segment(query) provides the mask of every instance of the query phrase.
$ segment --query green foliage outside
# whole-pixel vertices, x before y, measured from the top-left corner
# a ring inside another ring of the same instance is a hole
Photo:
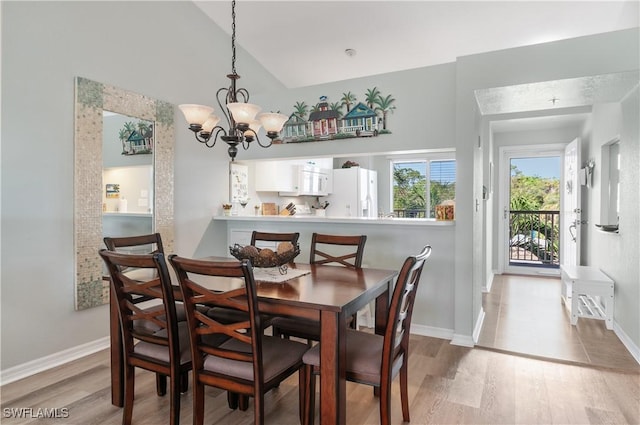
[[[395,164],[393,171],[393,206],[394,210],[426,210],[426,176],[422,174],[417,170],[403,167],[399,164]],[[455,198],[455,183],[448,183],[444,184],[438,181],[431,180],[430,185],[430,207],[427,217],[435,218],[435,206],[440,204],[443,200],[451,200]]]
[[[559,248],[559,214],[537,212],[538,211],[560,211],[560,183],[558,178],[544,178],[537,176],[526,176],[515,166],[511,166],[510,208],[512,212],[511,217],[511,237],[519,235],[537,239],[538,243],[529,240],[521,245],[538,257],[541,261],[557,263]],[[537,211],[530,214],[512,214],[516,211]],[[546,240],[550,243],[544,244],[539,243],[540,240]]]

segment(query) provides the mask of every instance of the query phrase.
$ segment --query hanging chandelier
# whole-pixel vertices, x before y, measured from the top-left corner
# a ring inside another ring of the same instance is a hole
[[[230,86],[221,88],[216,93],[217,102],[228,124],[228,130],[219,125],[220,118],[214,114],[214,108],[208,106],[193,104],[178,105],[184,115],[190,130],[194,132],[196,139],[210,148],[214,147],[219,137],[228,145],[228,156],[234,161],[240,144],[246,151],[254,140],[263,148],[270,147],[289,117],[279,113],[260,113],[261,107],[248,103],[250,93],[244,88],[236,88],[236,82],[241,77],[237,74],[235,65],[236,57],[236,49],[235,45],[236,35],[235,9],[236,1],[232,0],[232,35],[231,39],[232,55],[232,72],[226,76],[230,79]],[[258,137],[258,131],[263,126],[269,139],[268,144],[263,144]]]

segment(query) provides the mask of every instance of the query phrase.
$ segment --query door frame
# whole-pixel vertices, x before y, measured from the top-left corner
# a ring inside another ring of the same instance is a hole
[[[560,171],[560,188],[564,187],[564,156],[565,148],[570,142],[565,143],[526,145],[509,145],[499,147],[499,164],[497,188],[499,192],[497,213],[499,218],[498,233],[498,247],[497,251],[498,255],[498,273],[502,274],[506,273],[540,275],[559,276],[559,269],[542,269],[538,267],[533,267],[519,266],[517,267],[509,266],[508,255],[509,251],[507,242],[509,229],[509,221],[508,216],[510,192],[510,159],[514,157],[539,157],[558,156],[561,158]],[[561,191],[560,202],[562,211],[563,200],[563,196]]]

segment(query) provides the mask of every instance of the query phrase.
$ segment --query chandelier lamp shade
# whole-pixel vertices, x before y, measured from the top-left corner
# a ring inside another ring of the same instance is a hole
[[[214,108],[208,106],[193,104],[183,104],[178,107],[183,113],[190,130],[194,132],[196,139],[210,148],[214,147],[219,137],[227,144],[229,157],[234,161],[240,144],[246,151],[250,146],[251,142],[256,141],[261,147],[268,148],[279,135],[279,133],[288,117],[279,113],[260,113],[260,106],[249,103],[249,92],[243,88],[237,88],[236,84],[240,77],[237,73],[235,65],[236,57],[235,41],[236,37],[236,18],[235,9],[236,1],[232,0],[232,72],[226,76],[230,79],[230,86],[221,88],[216,92],[216,99],[222,113],[226,119],[227,129],[219,125],[221,118],[215,115]],[[258,132],[263,127],[269,140],[268,144],[261,142],[258,136]]]

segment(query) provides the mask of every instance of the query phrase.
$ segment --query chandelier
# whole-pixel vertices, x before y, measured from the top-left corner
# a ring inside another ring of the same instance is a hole
[[[216,93],[217,102],[228,124],[228,130],[219,125],[220,118],[214,114],[214,108],[208,106],[193,104],[178,105],[183,113],[191,131],[193,131],[196,139],[210,148],[214,147],[219,137],[228,145],[228,156],[234,161],[240,144],[246,151],[254,140],[263,148],[270,147],[287,120],[288,116],[278,113],[260,113],[261,107],[248,103],[250,93],[244,88],[237,88],[236,84],[240,77],[237,73],[235,65],[236,57],[236,49],[235,45],[236,35],[235,9],[236,1],[232,0],[232,35],[231,39],[232,55],[232,72],[226,76],[230,79],[230,86],[221,88]],[[263,145],[258,136],[258,131],[263,126],[270,141]]]

